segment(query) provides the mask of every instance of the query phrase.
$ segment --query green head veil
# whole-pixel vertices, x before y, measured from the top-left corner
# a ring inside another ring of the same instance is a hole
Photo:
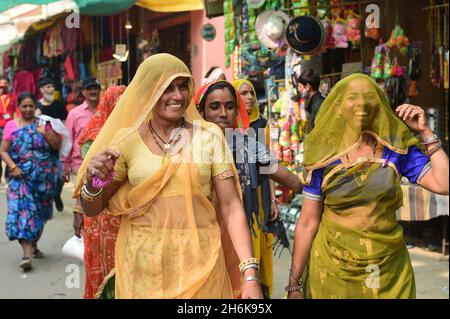
[[[309,184],[312,173],[315,169],[321,168],[332,163],[358,145],[361,141],[362,132],[367,132],[375,138],[378,143],[400,154],[406,154],[409,146],[420,145],[418,139],[414,137],[409,129],[394,113],[384,93],[375,81],[366,75],[357,73],[340,80],[334,87],[321,106],[316,116],[314,130],[305,138],[304,147],[304,159],[303,163],[305,170],[305,183]]]

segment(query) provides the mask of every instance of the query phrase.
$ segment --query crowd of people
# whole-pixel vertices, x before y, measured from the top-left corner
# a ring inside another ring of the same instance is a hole
[[[1,155],[8,172],[6,233],[10,240],[18,240],[24,252],[19,266],[25,270],[31,269],[32,258],[45,257],[37,245],[45,224],[53,215],[53,200],[57,208],[62,210],[61,191],[65,181],[75,183],[74,233],[84,239],[85,298],[271,298],[273,290],[273,248],[277,243],[290,250],[290,244],[279,214],[274,182],[303,195],[302,211],[296,225],[291,268],[286,274],[287,298],[415,298],[415,288],[413,271],[400,226],[397,222],[395,212],[402,204],[400,180],[403,176],[435,193],[448,194],[448,158],[438,137],[429,129],[423,108],[405,103],[393,111],[381,88],[367,75],[355,74],[338,81],[326,98],[319,93],[319,76],[308,69],[297,78],[299,96],[306,98],[310,121],[309,132],[304,143],[304,168],[301,176],[297,176],[276,161],[268,149],[270,133],[267,120],[260,114],[255,88],[250,81],[242,79],[228,82],[222,69],[211,67],[197,90],[188,66],[171,54],[154,54],[142,63],[128,86],[112,86],[101,94],[101,86],[95,78],[86,78],[79,86],[85,102],[69,109],[54,99],[54,84],[47,78],[38,83],[43,97],[38,101],[31,93],[23,93],[15,99],[8,92],[7,79],[0,79],[1,106],[0,113]],[[60,152],[65,138],[60,128],[39,115],[64,121],[71,147],[65,152]],[[379,275],[377,284],[367,285],[368,267],[377,268]]]

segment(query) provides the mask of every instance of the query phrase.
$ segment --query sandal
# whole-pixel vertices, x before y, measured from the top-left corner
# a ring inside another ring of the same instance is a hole
[[[32,258],[24,256],[19,264],[19,267],[23,269],[24,271],[28,270],[32,268],[31,259]]]
[[[44,253],[41,250],[37,249],[33,251],[33,257],[37,259],[41,259],[45,257]]]

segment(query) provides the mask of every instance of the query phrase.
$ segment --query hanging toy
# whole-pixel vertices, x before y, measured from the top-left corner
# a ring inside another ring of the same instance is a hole
[[[330,12],[331,10],[331,15],[335,18],[337,18],[341,16],[342,11],[343,11],[341,6],[332,6],[334,5],[338,5],[342,4],[342,0],[331,0],[331,7]]]
[[[331,49],[335,48],[334,39],[332,33],[333,35],[333,27],[331,23],[331,20],[327,17],[324,18],[326,19],[321,20],[321,22],[324,28],[326,36],[325,37],[325,42],[323,48],[326,49]]]
[[[347,20],[346,35],[347,39],[353,44],[353,48],[360,44],[361,35],[360,28],[361,21],[361,17],[357,15],[352,11],[351,11],[348,16]]]
[[[403,68],[399,65],[398,60],[398,58],[396,54],[394,57],[392,66],[390,72],[390,76],[393,77],[403,77],[405,73]]]
[[[408,51],[408,47],[410,43],[409,39],[406,36],[404,30],[398,25],[397,24],[391,33],[391,35],[389,41],[387,42],[387,46],[392,49],[398,49],[402,55],[406,55]]]
[[[373,79],[377,80],[383,78],[383,70],[384,54],[383,56],[384,49],[384,45],[379,45],[375,47],[374,52],[374,56],[372,59],[370,75]]]
[[[345,34],[345,26],[344,22],[336,21],[333,27],[333,31],[332,35],[334,39],[335,47],[338,48],[348,48],[348,44],[346,35]],[[340,19],[340,20],[344,21],[341,19]]]

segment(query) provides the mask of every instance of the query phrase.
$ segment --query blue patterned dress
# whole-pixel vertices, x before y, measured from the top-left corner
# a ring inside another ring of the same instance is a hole
[[[23,173],[21,178],[9,177],[7,192],[7,203],[8,213],[6,221],[6,234],[10,240],[22,240],[33,241],[39,238],[43,230],[45,223],[53,217],[53,198],[56,184],[58,152],[52,150],[41,134],[37,131],[35,122],[12,133],[11,143],[8,152],[11,158],[22,171]]]

